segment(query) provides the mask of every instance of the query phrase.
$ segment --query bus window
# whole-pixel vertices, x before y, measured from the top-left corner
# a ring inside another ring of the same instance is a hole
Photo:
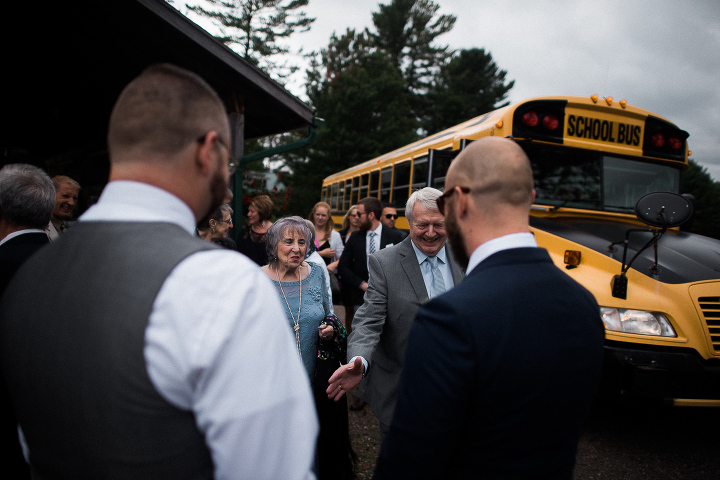
[[[361,176],[361,182],[359,198],[364,198],[368,196],[369,194],[368,184],[369,178],[369,174],[366,174]]]
[[[380,202],[390,202],[390,188],[392,184],[392,165],[382,170],[381,174],[380,185]]]
[[[370,173],[370,181],[369,186],[370,188],[368,196],[378,198],[379,185],[380,171],[376,170]]]
[[[402,211],[409,197],[410,180],[411,162],[409,161],[395,164],[395,169],[393,187],[393,195],[392,200],[398,211]]]
[[[344,211],[348,210],[351,205],[352,184],[351,180],[347,180],[345,183],[345,191],[343,207],[343,211]]]
[[[423,188],[427,186],[428,172],[428,159],[427,155],[423,155],[414,159],[413,163],[412,190],[414,191]]]
[[[600,195],[601,175],[601,155],[592,151],[560,148],[527,144],[523,146],[531,161],[537,196],[535,203],[557,206],[564,206],[574,208],[600,209],[601,201]]]
[[[652,192],[668,192],[679,193],[679,170],[666,165],[647,163],[609,156],[603,156],[603,191],[604,209],[610,211],[617,211],[627,213],[633,212],[636,203],[643,196]]]
[[[347,208],[349,209],[350,206],[357,203],[360,197],[359,198],[360,188],[359,184],[360,180],[360,179],[359,175],[358,177],[354,177],[352,180],[352,194],[350,204]]]
[[[337,210],[337,204],[338,184],[336,183],[331,185],[331,191],[330,202],[331,210]]]
[[[440,150],[435,150],[433,149],[429,151],[431,171],[431,186],[442,191],[445,185],[445,176],[448,169],[453,158],[457,155],[458,151]]]

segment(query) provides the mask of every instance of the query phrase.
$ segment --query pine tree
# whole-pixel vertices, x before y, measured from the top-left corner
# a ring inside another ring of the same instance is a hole
[[[295,33],[307,31],[315,19],[307,17],[301,9],[307,6],[309,0],[207,0],[215,9],[206,9],[200,6],[188,6],[189,10],[213,20],[218,26],[222,34],[215,37],[239,53],[242,57],[279,79],[286,78],[299,68],[284,61],[276,60],[280,56],[289,53],[289,48],[279,42]]]
[[[400,73],[391,63],[385,53],[371,47],[367,31],[359,33],[349,29],[342,37],[332,36],[329,47],[321,52],[321,61],[315,61],[309,73],[308,96],[317,110],[317,116],[326,120],[311,148],[287,161],[293,172],[292,180],[293,194],[289,210],[305,215],[319,198],[322,180],[330,174],[380,155],[417,139],[417,126],[410,108],[410,96],[406,90],[404,81]]]
[[[508,102],[500,103],[506,98],[509,91],[514,86],[514,81],[505,82],[507,71],[500,70],[493,60],[491,54],[483,49],[475,48],[456,52],[451,61],[442,67],[436,81],[428,93],[428,101],[433,107],[431,112],[426,112],[423,119],[423,127],[429,133],[434,133],[508,104]]]
[[[714,181],[706,169],[691,159],[688,168],[681,173],[681,192],[691,194],[694,198],[694,213],[692,219],[681,227],[680,229],[707,236],[720,239],[720,216],[718,212],[720,208],[720,182]]]

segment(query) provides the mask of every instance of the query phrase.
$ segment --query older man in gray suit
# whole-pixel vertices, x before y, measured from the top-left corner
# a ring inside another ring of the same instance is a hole
[[[359,397],[370,404],[380,423],[381,433],[385,434],[391,422],[397,395],[397,384],[402,367],[409,330],[418,309],[421,304],[451,288],[463,279],[463,271],[451,257],[449,249],[445,247],[446,238],[444,218],[437,208],[436,199],[443,193],[436,189],[427,187],[413,193],[406,204],[406,215],[410,228],[410,235],[398,245],[378,251],[369,258],[369,285],[362,305],[356,313],[348,345],[348,355],[351,359],[348,364],[340,367],[331,377],[327,392],[330,398],[337,400],[346,392],[359,384]]]

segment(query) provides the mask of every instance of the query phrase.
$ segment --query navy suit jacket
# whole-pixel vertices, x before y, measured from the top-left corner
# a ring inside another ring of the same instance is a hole
[[[0,246],[0,297],[19,267],[40,248],[49,243],[49,239],[45,233],[31,232],[17,235]],[[22,455],[18,439],[15,418],[9,403],[9,395],[5,389],[4,377],[0,389],[0,422],[2,426],[2,435],[5,452],[3,466],[3,470],[11,472],[19,478],[31,478],[29,468]]]
[[[363,282],[367,282],[369,277],[366,249],[366,231],[359,231],[350,236],[345,245],[345,248],[339,261],[338,267],[344,288],[350,288],[352,304],[356,305],[362,305],[364,296],[364,291],[359,287]],[[389,245],[394,245],[400,243],[404,238],[398,229],[390,229],[383,226],[380,237],[380,250]]]
[[[603,352],[604,328],[596,301],[588,291],[555,266],[544,248],[516,248],[495,253],[475,267],[460,285],[421,307],[411,329],[399,388],[398,401],[390,430],[383,444],[375,475],[377,479],[471,478],[494,479],[571,479],[580,432],[600,377]]]
[[[33,232],[17,235],[0,246],[0,296],[16,271],[24,262],[28,258],[40,248],[49,243],[49,239],[45,233]]]

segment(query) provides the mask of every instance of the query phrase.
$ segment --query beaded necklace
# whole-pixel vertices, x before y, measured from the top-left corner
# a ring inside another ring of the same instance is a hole
[[[281,292],[285,302],[294,324],[294,329],[295,333],[298,352],[301,356],[301,350],[299,336],[299,323],[300,315],[302,304],[302,288],[300,274],[300,266],[298,266],[298,278],[300,291],[299,294],[299,302],[298,315],[296,320],[290,307],[282,286],[282,282],[280,281],[279,272],[276,265],[276,273]]]

